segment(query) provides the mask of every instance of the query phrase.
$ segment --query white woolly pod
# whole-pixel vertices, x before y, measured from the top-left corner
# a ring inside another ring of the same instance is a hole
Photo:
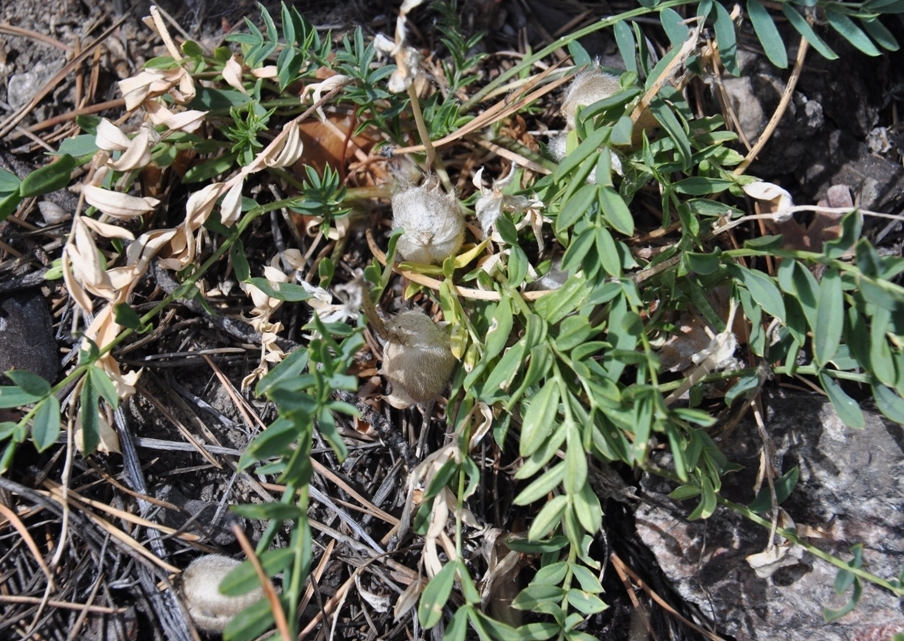
[[[426,404],[439,395],[451,377],[456,361],[450,349],[450,341],[448,333],[439,327],[426,315],[417,311],[406,311],[385,323],[386,342],[383,357],[383,373],[392,385],[392,394],[388,399],[393,406],[403,408],[416,404]]]
[[[619,77],[596,68],[589,68],[577,74],[566,93],[562,105],[562,110],[569,128],[574,128],[576,114],[578,107],[584,107],[612,96],[620,90]]]
[[[192,562],[182,575],[182,588],[184,599],[194,623],[198,628],[211,632],[223,632],[230,620],[242,610],[264,597],[264,592],[260,586],[241,596],[228,596],[220,593],[219,586],[224,577],[239,565],[240,561],[222,555],[204,555]]]
[[[419,263],[438,264],[456,253],[462,244],[464,235],[464,220],[455,196],[424,185],[401,190],[392,197],[393,225],[404,229],[396,247],[405,260]]]

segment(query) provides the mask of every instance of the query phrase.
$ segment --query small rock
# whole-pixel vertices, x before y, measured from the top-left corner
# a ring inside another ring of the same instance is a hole
[[[752,641],[768,639],[838,641],[853,639],[889,639],[893,632],[904,632],[904,614],[900,600],[889,592],[865,582],[861,600],[856,610],[830,625],[823,620],[822,607],[840,608],[851,595],[837,596],[833,588],[837,568],[805,552],[799,562],[779,569],[769,578],[759,578],[744,557],[764,551],[769,532],[726,509],[719,509],[708,521],[686,521],[694,501],[679,505],[665,496],[673,486],[651,476],[642,482],[651,502],[640,505],[636,513],[638,532],[684,598],[695,603],[737,641]],[[810,539],[813,544],[839,558],[851,559],[850,546],[863,542],[864,568],[885,579],[896,578],[904,565],[904,430],[875,413],[866,412],[866,428],[854,432],[841,423],[830,404],[814,396],[771,397],[766,426],[775,443],[781,473],[799,465],[800,481],[789,499],[782,506],[799,526],[806,525],[827,533],[825,539]],[[752,489],[759,462],[760,441],[754,424],[740,427],[722,447],[729,460],[744,465],[744,471],[723,478],[725,497],[747,505],[754,499]]]

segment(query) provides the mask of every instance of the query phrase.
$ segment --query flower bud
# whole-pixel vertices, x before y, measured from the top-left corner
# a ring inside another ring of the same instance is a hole
[[[392,198],[393,226],[402,227],[403,233],[398,242],[397,247],[401,255],[405,260],[418,263],[440,264],[447,258],[455,254],[462,245],[464,234],[464,220],[455,196],[425,186],[413,187],[397,192]]]
[[[263,589],[259,585],[245,594],[238,596],[227,596],[219,592],[219,586],[224,577],[239,565],[239,561],[225,556],[215,555],[204,555],[192,562],[182,575],[182,588],[186,605],[195,624],[198,628],[211,632],[222,632],[232,618],[242,610],[264,597]]]
[[[450,341],[448,333],[436,325],[432,319],[419,311],[406,311],[384,324],[388,341],[384,347],[383,372],[392,385],[392,394],[388,399],[393,406],[403,408],[416,404],[426,404],[438,396],[449,381],[457,361],[450,349]]]

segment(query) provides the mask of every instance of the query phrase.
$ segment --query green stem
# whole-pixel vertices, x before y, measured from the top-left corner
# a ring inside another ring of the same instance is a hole
[[[803,540],[795,531],[782,528],[777,528],[776,533],[792,543],[802,547],[815,556],[839,568],[850,572],[863,579],[886,589],[899,596],[904,596],[904,586],[896,585],[885,579],[859,568],[852,567],[846,562],[826,552]],[[753,512],[747,507],[731,501],[720,496],[718,502],[740,515],[768,530],[772,529],[772,523]]]

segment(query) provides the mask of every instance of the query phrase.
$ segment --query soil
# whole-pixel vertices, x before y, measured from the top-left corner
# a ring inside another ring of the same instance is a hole
[[[57,552],[53,601],[41,606],[46,577],[18,533],[7,525],[0,529],[0,639],[168,639],[197,639],[186,618],[174,573],[146,556],[163,552],[169,565],[184,569],[201,550],[242,557],[233,526],[253,542],[262,534],[258,521],[235,520],[225,508],[230,504],[274,499],[278,491],[235,469],[235,462],[263,423],[274,420],[273,407],[239,391],[240,382],[259,363],[259,338],[213,321],[187,302],[171,308],[159,331],[125,346],[116,354],[121,364],[144,369],[138,392],[111,421],[133,437],[120,453],[67,461],[63,445],[40,454],[21,447],[8,478],[0,480],[0,502],[30,509],[19,513],[47,561]],[[848,184],[856,204],[878,211],[898,212],[904,195],[904,133],[896,121],[904,77],[901,55],[872,60],[831,39],[846,67],[830,66],[812,52],[792,109],[750,173],[777,181],[803,201],[818,201],[832,184]],[[137,72],[145,61],[164,52],[158,38],[137,19],[148,11],[139,3],[128,13],[123,1],[66,0],[50,2],[0,0],[0,27],[9,25],[32,32],[18,35],[0,29],[0,119],[13,114],[60,71],[76,49],[85,47],[122,14],[127,18],[94,58],[57,85],[0,144],[0,166],[22,176],[45,162],[36,135],[53,147],[72,131],[65,117],[49,128],[41,125],[76,109],[118,99],[116,82]],[[347,488],[318,474],[312,485],[325,500],[315,498],[309,515],[316,525],[314,565],[327,558],[303,620],[316,618],[370,551],[336,513],[336,502],[352,502],[351,487],[377,507],[398,517],[406,496],[401,492],[416,435],[428,428],[427,451],[443,445],[443,426],[425,426],[420,412],[388,410],[380,414],[363,404],[364,420],[380,433],[365,434],[354,424],[342,425],[352,454],[340,465],[324,442],[316,445],[317,461],[333,471]],[[605,535],[594,543],[601,558],[615,552],[668,606],[641,597],[651,631],[647,632],[623,581],[610,565],[602,577],[609,609],[591,619],[586,631],[604,640],[705,638],[680,622],[668,610],[723,631],[673,587],[634,527],[634,499],[608,499]],[[20,224],[0,222],[0,297],[39,295],[49,302],[54,336],[20,340],[50,347],[66,371],[74,344],[71,306],[60,282],[35,279],[56,257],[67,229],[34,207]],[[462,6],[464,23],[489,32],[482,46],[491,51],[519,48],[523,32],[534,49],[578,14],[577,2],[474,0]],[[205,47],[215,46],[244,15],[257,22],[256,2],[165,1],[160,5]],[[398,3],[354,1],[295,3],[311,22],[338,30],[364,23],[369,32],[392,32]],[[395,621],[391,610],[368,609],[362,592],[352,591],[334,629],[339,638],[402,640],[411,632],[411,618]],[[754,84],[736,89],[738,102],[770,116],[784,82],[780,74],[751,52],[743,61]],[[99,504],[63,512],[41,493],[61,478],[70,465],[73,490]],[[904,232],[899,221],[871,223],[865,232],[887,253],[900,255]],[[194,542],[134,525],[107,510],[109,506],[194,535]],[[248,255],[262,260],[273,248],[269,220],[249,232]],[[473,506],[491,521],[503,519],[513,497],[503,488],[485,504]],[[581,42],[590,53],[606,61],[616,50],[609,35],[600,34]],[[390,530],[386,522],[366,515],[358,521],[367,536],[380,543]],[[394,602],[397,595],[369,574],[358,588]],[[283,318],[290,342],[308,312],[294,307]],[[351,242],[348,269],[364,266],[364,239],[362,235]],[[165,283],[152,277],[143,286],[147,309],[160,297]],[[76,197],[65,190],[46,198],[65,212],[73,212]],[[417,568],[417,552],[403,547],[392,556],[402,567]],[[763,129],[756,113],[742,113],[741,124],[753,138]],[[48,319],[40,310],[20,321],[32,330],[44,329]],[[208,458],[186,443],[185,434],[214,445]],[[615,470],[619,482],[639,487],[629,470]],[[418,25],[425,43],[433,43],[429,21]],[[280,531],[273,545],[286,545],[290,532]],[[129,464],[140,468],[144,484],[137,485]],[[334,557],[324,556],[333,539],[338,541]],[[103,519],[127,535],[117,539]],[[117,119],[118,108],[95,113]],[[13,339],[4,339],[3,350],[13,349]],[[900,22],[888,26],[900,34]]]

